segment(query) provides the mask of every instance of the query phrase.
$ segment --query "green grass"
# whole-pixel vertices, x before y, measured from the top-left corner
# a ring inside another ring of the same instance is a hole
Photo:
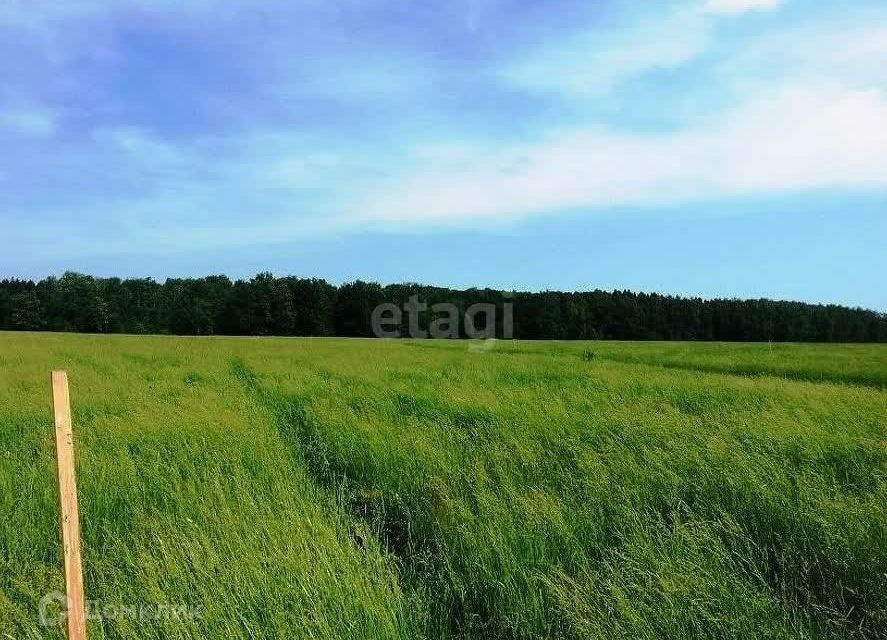
[[[867,385],[878,388],[887,388],[887,345],[839,344],[821,345],[794,343],[698,343],[676,342],[640,343],[612,343],[599,343],[595,350],[601,357],[620,362],[648,364],[674,368],[755,376],[760,375],[772,375],[799,380]]]
[[[490,351],[470,352],[465,343],[353,340],[110,337],[0,333],[0,638],[63,637],[38,625],[37,602],[44,593],[62,588],[48,383],[50,368],[66,368],[71,379],[88,598],[111,604],[186,604],[202,606],[200,619],[188,621],[109,619],[89,623],[94,638],[479,638],[886,637],[887,619],[887,349],[881,346],[649,343],[499,343]]]

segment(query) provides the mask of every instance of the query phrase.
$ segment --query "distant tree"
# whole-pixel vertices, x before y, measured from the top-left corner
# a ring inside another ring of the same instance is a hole
[[[43,310],[39,299],[35,291],[29,291],[15,294],[11,298],[10,328],[17,330],[24,330],[33,331],[45,329],[45,322],[43,314]]]
[[[150,279],[97,278],[68,271],[61,278],[49,277],[37,282],[14,279],[0,280],[0,329],[36,329],[58,331],[254,335],[373,336],[370,318],[375,306],[386,301],[402,307],[415,295],[425,306],[416,312],[419,326],[427,329],[434,318],[434,304],[445,302],[455,306],[460,317],[474,304],[491,304],[501,311],[507,294],[489,289],[455,290],[410,283],[383,286],[359,280],[336,287],[321,279],[275,278],[270,272],[234,282],[222,274],[203,278],[167,279],[162,285]],[[521,339],[612,339],[830,341],[835,342],[887,342],[887,314],[833,305],[814,305],[786,301],[684,298],[631,292],[594,290],[587,292],[509,292],[506,299],[513,305],[514,337]],[[502,335],[502,313],[496,317],[497,335]],[[402,332],[405,336],[409,316],[403,313]]]
[[[336,327],[338,335],[349,336],[372,337],[371,316],[372,310],[378,305],[385,301],[381,286],[376,283],[369,283],[358,280],[352,283],[346,283],[339,288],[336,304]]]
[[[285,281],[290,293],[295,317],[294,335],[321,336],[334,335],[336,324],[335,320],[337,297],[337,289],[324,280],[312,279],[286,278]]]

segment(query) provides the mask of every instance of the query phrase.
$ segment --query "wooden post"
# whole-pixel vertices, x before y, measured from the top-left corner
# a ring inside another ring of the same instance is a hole
[[[67,602],[67,622],[68,640],[86,640],[85,602],[81,558],[79,518],[75,474],[72,424],[67,376],[65,371],[53,371],[51,377],[57,453],[61,527]]]

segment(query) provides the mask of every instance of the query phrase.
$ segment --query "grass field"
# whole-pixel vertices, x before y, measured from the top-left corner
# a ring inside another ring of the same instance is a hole
[[[887,637],[887,346],[647,343],[500,343],[488,351],[469,352],[466,343],[356,340],[115,337],[0,333],[0,638],[62,638],[60,630],[39,626],[38,600],[63,586],[59,553],[54,448],[48,385],[50,368],[68,369],[73,401],[87,596],[106,605],[199,606],[199,617],[185,620],[112,615],[89,623],[92,638],[610,638]]]

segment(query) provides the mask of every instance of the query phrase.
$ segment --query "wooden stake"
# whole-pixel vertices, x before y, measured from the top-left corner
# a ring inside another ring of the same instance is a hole
[[[80,544],[79,518],[75,474],[72,425],[67,375],[65,371],[53,371],[51,377],[57,453],[61,527],[67,602],[67,622],[68,640],[86,640],[85,603]]]

